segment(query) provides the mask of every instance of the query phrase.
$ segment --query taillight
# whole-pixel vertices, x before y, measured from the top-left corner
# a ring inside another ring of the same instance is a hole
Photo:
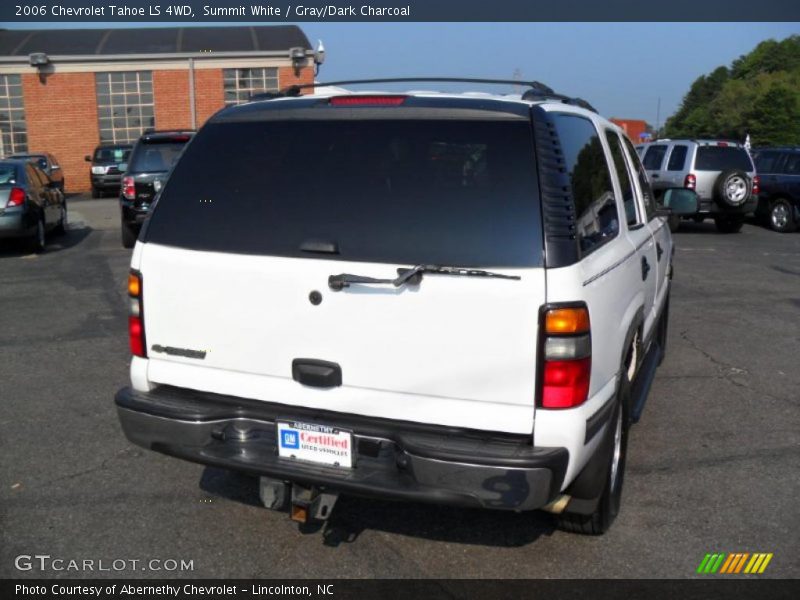
[[[131,271],[128,278],[129,311],[128,324],[129,341],[130,349],[132,354],[143,358],[147,358],[143,317],[142,292],[142,279],[140,274],[135,271]]]
[[[10,190],[8,199],[6,207],[20,206],[24,204],[26,196],[25,191],[21,188],[15,187]]]
[[[125,176],[122,180],[122,192],[124,197],[129,200],[135,200],[135,187],[134,178],[130,176]]]
[[[541,398],[540,402],[541,408],[558,409],[575,407],[585,402],[589,392],[591,369],[591,346],[589,314],[585,306],[567,306],[546,309],[542,323],[544,340],[541,350],[542,354]]]
[[[690,173],[686,175],[684,182],[684,187],[688,189],[695,190],[696,188],[696,176]]]
[[[329,105],[334,106],[395,106],[403,104],[407,96],[389,95],[353,95],[351,96],[339,96],[330,98]]]
[[[757,175],[755,175],[752,180],[752,195],[758,195],[760,191],[760,177]]]

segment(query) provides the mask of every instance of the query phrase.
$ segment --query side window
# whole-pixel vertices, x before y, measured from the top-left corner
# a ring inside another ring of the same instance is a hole
[[[764,151],[757,154],[755,158],[755,165],[758,173],[775,173],[778,165],[780,154],[774,151]]]
[[[666,152],[667,146],[662,144],[660,145],[654,145],[649,147],[643,158],[643,165],[646,170],[660,170]]]
[[[653,193],[645,170],[634,150],[630,141],[626,137],[624,140],[632,163],[636,170],[642,195],[643,203],[645,210],[645,215],[648,222],[655,217],[656,207]]]
[[[785,174],[794,175],[800,175],[800,153],[792,153],[788,154],[785,161],[783,170]]]
[[[667,167],[667,171],[683,171],[688,148],[686,145],[674,145],[670,155]]]
[[[623,205],[628,226],[632,226],[638,224],[638,218],[636,208],[635,194],[633,186],[627,166],[621,141],[618,135],[614,132],[610,130],[606,130],[605,135],[610,148],[613,165],[621,188]]]
[[[611,180],[609,166],[599,136],[592,122],[587,118],[566,114],[554,114],[554,120],[561,143],[576,209],[577,217],[577,230],[580,247],[583,255],[590,253],[615,237],[619,231],[619,217]]]

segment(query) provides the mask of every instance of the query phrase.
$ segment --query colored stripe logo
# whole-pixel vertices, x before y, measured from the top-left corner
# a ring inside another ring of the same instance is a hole
[[[773,557],[773,553],[707,553],[696,570],[697,574],[763,574],[767,566]]]

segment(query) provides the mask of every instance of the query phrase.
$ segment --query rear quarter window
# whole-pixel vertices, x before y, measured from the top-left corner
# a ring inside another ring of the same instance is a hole
[[[197,134],[176,166],[157,203],[145,233],[147,242],[200,250],[248,254],[402,264],[428,263],[480,267],[525,267],[542,265],[542,231],[531,126],[529,120],[389,120],[338,119],[209,123]],[[339,253],[310,254],[300,249],[317,240],[335,245]]]
[[[578,238],[582,255],[590,253],[615,237],[619,230],[619,216],[608,162],[595,126],[590,120],[583,117],[566,114],[556,114],[553,119],[558,132],[575,204]]]
[[[672,171],[680,171],[684,170],[688,150],[688,146],[684,145],[674,145],[668,161],[667,170]]]
[[[643,165],[646,170],[660,170],[668,146],[661,144],[663,145],[654,145],[649,147],[645,153],[643,159]]]

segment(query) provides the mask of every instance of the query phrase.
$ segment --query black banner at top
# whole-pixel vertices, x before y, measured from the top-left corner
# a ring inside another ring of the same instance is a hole
[[[296,22],[521,22],[571,21],[604,22],[612,21],[647,22],[699,22],[800,21],[800,2],[795,0],[669,0],[663,3],[638,0],[503,0],[491,2],[486,0],[36,0],[4,0],[0,5],[0,14],[4,23],[66,22],[104,23],[113,21],[142,23],[153,22],[177,22],[188,23],[221,22],[287,23]]]

